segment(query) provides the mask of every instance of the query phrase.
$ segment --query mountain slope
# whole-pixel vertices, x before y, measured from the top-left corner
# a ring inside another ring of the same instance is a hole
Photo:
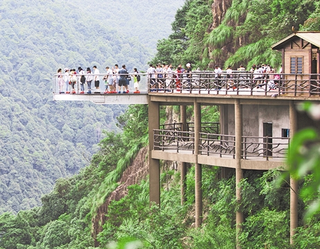
[[[3,0],[0,9],[0,57],[0,128],[1,145],[0,172],[0,213],[7,211],[16,212],[20,210],[32,208],[41,204],[40,199],[42,195],[51,191],[56,180],[61,177],[71,176],[87,165],[91,157],[97,150],[97,144],[104,136],[102,130],[120,131],[115,122],[116,117],[123,113],[127,106],[114,105],[110,106],[100,106],[87,102],[52,102],[51,89],[54,75],[59,67],[91,67],[96,64],[102,73],[105,66],[126,63],[129,69],[136,67],[143,69],[147,67],[147,61],[151,58],[154,47],[148,47],[148,41],[143,45],[134,35],[144,37],[145,41],[154,40],[170,32],[160,27],[148,26],[158,18],[167,17],[168,13],[159,14],[158,8],[153,14],[153,6],[139,1],[121,1],[121,9],[134,10],[134,5],[139,5],[140,12],[136,16],[142,28],[125,27],[117,20],[126,20],[127,12],[108,7],[112,3],[119,6],[119,3],[94,0],[89,3],[78,0],[74,1],[56,0],[51,1],[37,0]],[[177,1],[171,4],[169,0],[164,2],[171,10],[166,26],[173,20],[174,10],[182,1]],[[143,18],[143,12],[148,12],[153,19],[149,22]],[[146,28],[151,30],[149,34],[143,34]],[[112,18],[107,20],[105,16]]]

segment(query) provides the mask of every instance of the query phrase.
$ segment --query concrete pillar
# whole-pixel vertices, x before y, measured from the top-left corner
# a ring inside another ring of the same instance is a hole
[[[241,167],[242,145],[242,113],[242,108],[240,104],[240,100],[236,98],[234,106],[235,116],[235,150],[236,172],[236,198],[237,202],[241,202],[241,190],[238,186],[239,183],[243,177],[243,175]],[[241,225],[243,222],[243,213],[237,210],[236,215],[236,230],[237,228],[236,234],[237,248],[239,248],[238,240],[239,238],[239,234],[241,230]]]
[[[228,135],[229,134],[228,129],[228,105],[219,105],[220,119],[219,121],[220,125],[220,134]],[[221,173],[221,177],[222,179],[226,179],[226,175],[227,175],[225,167],[220,167]]]
[[[160,164],[159,160],[155,159],[152,159],[152,153],[154,141],[153,133],[153,129],[159,129],[160,123],[159,107],[159,103],[153,102],[150,101],[150,95],[149,97],[148,105],[149,129],[149,196],[150,204],[153,202],[160,205]]]
[[[184,132],[187,128],[186,121],[186,106],[184,105],[180,105],[180,121],[182,124],[182,129]]]
[[[220,118],[220,134],[224,134],[227,135],[229,134],[228,127],[228,105],[221,105],[219,106]]]
[[[198,165],[198,160],[196,160],[195,169],[195,221],[195,225],[198,229],[201,226],[202,222],[202,167],[199,163]],[[199,151],[200,134],[201,122],[201,111],[200,104],[195,101],[194,104],[194,131],[195,133],[194,138],[195,140],[194,145],[194,149],[195,155],[198,155]]]
[[[294,244],[293,237],[295,233],[295,230],[298,226],[298,185],[297,181],[291,178],[290,179],[290,244]],[[297,115],[295,106],[293,101],[290,101],[289,107],[290,127],[290,136],[292,139],[293,135],[297,132]]]
[[[186,200],[186,183],[187,167],[187,163],[183,162],[181,162],[181,179],[180,177],[181,185],[181,205],[185,205],[184,204]]]
[[[181,180],[180,178],[181,184],[181,205],[183,205],[185,203],[186,199],[186,180],[187,168],[187,164],[184,162],[180,162],[181,168]],[[186,107],[185,105],[181,105],[180,108],[180,121],[182,124],[182,130],[185,131],[186,131],[187,128],[186,123]]]

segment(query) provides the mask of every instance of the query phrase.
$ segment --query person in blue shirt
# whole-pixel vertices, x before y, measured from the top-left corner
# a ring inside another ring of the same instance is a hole
[[[122,65],[122,67],[119,71],[118,74],[119,72],[119,89],[118,93],[121,93],[121,88],[123,89],[122,92],[123,93],[128,93],[127,86],[127,80],[129,76],[129,74],[127,70],[125,65]]]

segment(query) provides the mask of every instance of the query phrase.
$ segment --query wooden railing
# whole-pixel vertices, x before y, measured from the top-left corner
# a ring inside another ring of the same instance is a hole
[[[243,136],[242,139],[242,152],[241,150],[242,159],[262,159],[267,161],[271,159],[281,159],[285,158],[290,139],[291,138],[279,137],[273,137]],[[188,151],[192,154],[194,154],[194,132],[180,131],[172,130],[154,129],[154,150],[170,151],[178,153],[181,151]],[[199,154],[202,155],[235,158],[235,135],[216,134],[200,132]]]
[[[264,137],[244,136],[242,139],[242,144],[243,152],[242,150],[243,159],[247,159],[257,157],[263,157],[267,160],[269,160],[269,158],[285,158],[290,140],[290,138],[286,137],[267,137],[269,136]]]
[[[148,78],[149,88],[149,92],[172,93],[206,94],[229,95],[258,95],[267,96],[271,95],[296,96],[308,96],[310,97],[316,95],[320,96],[320,74],[261,74],[261,78],[259,75],[249,72],[233,72],[232,74],[222,73],[219,77],[213,72],[199,72],[195,71],[190,74],[174,74],[168,75],[164,78],[156,79]]]
[[[203,122],[202,121],[200,130],[201,132],[210,133],[219,133],[220,131],[220,123],[218,122]],[[164,124],[160,125],[160,129],[169,130],[182,131],[183,129],[183,123],[175,122],[176,123]],[[194,123],[192,122],[187,122],[186,125],[186,131],[190,131],[193,132],[194,130]]]
[[[194,132],[179,131],[171,130],[156,129],[155,131],[154,129],[154,150],[162,150],[162,151],[166,150],[178,152],[182,150],[191,151],[192,154],[194,154]]]
[[[200,145],[199,152],[200,154],[209,156],[212,155],[218,155],[219,157],[228,156],[232,156],[232,158],[235,158],[235,136],[229,135],[218,134],[204,133],[200,133]]]

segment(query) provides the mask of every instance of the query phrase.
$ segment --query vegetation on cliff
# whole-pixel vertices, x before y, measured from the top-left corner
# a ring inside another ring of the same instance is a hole
[[[264,1],[254,0],[219,0],[215,1],[209,0],[187,0],[184,6],[177,12],[175,21],[173,24],[173,32],[168,39],[164,39],[159,41],[157,46],[158,52],[152,62],[155,63],[171,63],[176,66],[180,64],[184,65],[189,62],[196,68],[198,67],[202,69],[212,68],[216,65],[225,68],[230,65],[235,69],[242,64],[249,69],[254,64],[270,64],[276,68],[281,66],[281,53],[271,50],[271,45],[277,42],[292,33],[292,27],[296,30],[319,30],[320,26],[320,21],[318,17],[320,11],[319,2],[308,0],[268,0]]]
[[[280,172],[274,171],[264,172],[246,171],[241,185],[242,193],[242,202],[240,207],[235,200],[235,180],[231,170],[225,179],[221,177],[219,168],[203,166],[203,187],[204,209],[203,224],[200,229],[194,229],[194,168],[190,165],[187,176],[186,203],[181,207],[180,200],[180,176],[178,172],[170,168],[163,161],[161,179],[161,208],[149,206],[148,189],[148,178],[141,177],[141,183],[133,185],[123,191],[129,193],[122,198],[108,199],[120,185],[119,180],[141,148],[147,144],[147,106],[130,106],[126,112],[117,119],[118,127],[122,129],[123,133],[111,132],[104,133],[97,152],[92,158],[89,165],[73,177],[58,179],[52,192],[41,197],[42,206],[26,211],[20,211],[16,216],[6,212],[0,216],[0,248],[36,249],[41,248],[91,248],[99,242],[101,248],[114,248],[116,243],[119,248],[126,242],[133,242],[138,248],[235,248],[235,211],[239,209],[244,213],[245,219],[239,241],[242,248],[292,248],[289,244],[289,185],[284,183],[277,189],[275,180]],[[189,62],[202,68],[209,68],[213,63],[248,64],[258,62],[278,65],[280,61],[277,54],[269,50],[271,44],[291,32],[291,26],[302,29],[314,29],[320,26],[320,22],[317,15],[320,11],[320,4],[308,0],[299,1],[276,0],[260,1],[225,1],[226,11],[222,13],[222,17],[212,26],[212,1],[188,0],[177,13],[172,36],[158,43],[158,55],[151,61],[177,64]],[[32,122],[37,124],[54,122],[54,126],[48,125],[47,133],[39,147],[50,144],[65,125],[66,116],[46,115],[55,108],[66,113],[74,113],[78,109],[84,109],[86,104],[75,104],[65,105],[56,103],[53,107],[42,97],[49,82],[48,78],[30,73],[30,77],[37,76],[47,81],[36,86],[42,94],[26,96],[18,92],[18,103],[25,103],[27,110],[12,104],[16,102],[11,93],[13,87],[8,84],[10,80],[4,70],[12,71],[15,54],[5,57],[8,67],[3,65],[2,74],[6,77],[3,83],[7,88],[1,92],[3,103],[11,102],[13,107],[5,105],[3,113],[19,118],[19,122],[3,122],[3,126],[19,127],[14,131],[11,127],[3,128],[1,134],[2,138],[7,138],[9,132],[24,130],[20,124],[30,119],[26,114],[33,104],[37,106],[37,111],[31,112],[39,118]],[[299,230],[295,236],[295,248],[317,248],[319,244],[319,218],[316,214],[306,225],[300,216]],[[219,115],[215,107],[203,107],[203,121],[216,121]],[[311,196],[302,196],[299,205],[300,215],[310,203]],[[34,165],[42,166],[49,160],[42,153],[37,157],[32,155],[32,160],[39,159]],[[79,127],[80,123],[75,120],[66,126],[64,136],[69,137],[73,125]],[[11,75],[19,87],[22,82],[14,78],[30,69],[27,64],[22,71]],[[103,109],[96,119],[101,120],[100,115],[115,116],[110,109]],[[17,138],[12,136],[16,143],[10,147],[4,143],[7,147],[20,149]],[[83,120],[97,110],[83,112]],[[78,63],[78,57],[71,56],[70,64]],[[37,135],[39,131],[35,125],[28,128]],[[41,69],[46,68],[47,63],[40,61]],[[32,86],[23,89],[27,95]],[[260,12],[264,7],[266,11],[276,11],[271,13]],[[40,82],[38,78],[30,78],[35,82]],[[52,62],[55,68],[60,64],[56,62]],[[79,133],[74,139],[82,139]],[[31,148],[32,144],[20,150]],[[104,51],[102,43],[99,51]],[[61,149],[69,146],[56,146]],[[12,178],[17,172],[11,172]],[[13,184],[12,191],[17,191]],[[49,146],[50,150],[57,147]],[[93,123],[90,119],[88,125]],[[54,54],[58,51],[50,51]]]
[[[41,205],[41,196],[51,192],[57,179],[72,176],[90,162],[92,155],[98,151],[98,143],[104,137],[103,130],[119,132],[120,130],[116,125],[116,118],[125,112],[127,105],[98,105],[88,102],[61,101],[56,103],[52,99],[53,76],[59,67],[64,68],[92,67],[96,65],[102,74],[106,65],[125,64],[130,71],[134,66],[142,70],[147,68],[147,61],[152,57],[158,39],[168,36],[170,32],[170,24],[174,18],[175,11],[182,4],[183,0],[172,1],[164,0],[162,9],[152,8],[155,1],[125,0],[120,2],[113,0],[107,1],[93,0],[89,2],[78,0],[71,1],[59,0],[48,1],[40,0],[2,0],[0,8],[1,39],[0,44],[0,155],[0,214],[7,212],[15,213]],[[158,18],[162,19],[161,28],[158,24]]]
[[[147,106],[143,105],[140,106],[136,105],[130,107],[124,115],[118,118],[123,129],[123,133],[106,132],[105,137],[99,144],[100,149],[98,153],[93,156],[90,166],[83,169],[76,175],[70,178],[60,179],[56,182],[54,190],[41,198],[42,206],[26,211],[20,211],[17,216],[7,213],[0,215],[0,248],[74,248],[89,248],[94,245],[94,240],[91,234],[93,232],[91,224],[92,220],[95,216],[99,207],[103,204],[107,196],[118,186],[118,182],[124,171],[131,163],[138,152],[147,142]]]

